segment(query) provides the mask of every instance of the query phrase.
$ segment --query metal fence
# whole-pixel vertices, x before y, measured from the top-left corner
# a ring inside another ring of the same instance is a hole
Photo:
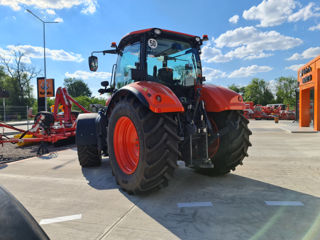
[[[28,112],[30,116],[30,111],[32,111],[29,106],[0,106],[0,121],[8,122],[17,121],[25,121],[29,120],[28,117]]]

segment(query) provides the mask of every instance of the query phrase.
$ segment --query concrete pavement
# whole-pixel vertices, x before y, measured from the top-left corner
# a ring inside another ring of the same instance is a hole
[[[111,172],[108,158],[104,159],[101,167],[88,169],[80,169],[75,148],[58,152],[42,158],[32,158],[0,166],[0,184],[13,193],[38,221],[76,215],[77,219],[41,225],[51,239],[196,239],[277,239],[290,239],[316,240],[320,238],[320,134],[292,134],[285,131],[271,121],[251,121],[250,126],[253,132],[251,139],[253,146],[249,151],[249,158],[244,159],[244,165],[239,167],[231,174],[221,177],[211,177],[200,175],[182,165],[177,170],[174,178],[169,183],[169,187],[146,196],[130,196],[118,189]],[[178,207],[184,204],[190,207]],[[275,205],[288,205],[292,206],[273,206]]]

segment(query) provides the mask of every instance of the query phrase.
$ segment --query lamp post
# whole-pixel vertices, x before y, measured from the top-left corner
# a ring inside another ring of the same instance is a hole
[[[28,9],[25,9],[36,18],[42,22],[43,26],[43,42],[44,60],[44,79],[45,97],[45,111],[47,111],[47,89],[46,66],[46,49],[45,32],[45,24],[50,23],[58,23],[60,22],[52,21],[44,21],[39,17],[33,13],[33,12]]]

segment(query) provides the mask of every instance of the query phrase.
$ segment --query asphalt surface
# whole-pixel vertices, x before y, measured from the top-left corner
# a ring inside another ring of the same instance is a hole
[[[253,145],[249,151],[249,157],[244,160],[244,165],[237,168],[235,172],[222,177],[211,177],[200,175],[180,164],[168,187],[146,196],[131,196],[119,190],[112,176],[108,158],[104,159],[101,167],[88,169],[80,169],[75,148],[57,152],[41,158],[34,157],[16,162],[0,165],[0,184],[9,190],[30,212],[41,225],[51,239],[197,239],[248,239],[252,240],[261,239],[320,240],[320,133],[289,133],[270,121],[252,121],[249,126],[253,132],[251,139]]]

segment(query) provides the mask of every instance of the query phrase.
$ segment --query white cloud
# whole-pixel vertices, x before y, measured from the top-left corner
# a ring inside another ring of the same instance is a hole
[[[297,12],[289,16],[288,19],[289,22],[296,22],[301,20],[305,21],[309,19],[309,18],[316,17],[320,16],[320,14],[313,11],[315,4],[316,3],[310,2],[308,5],[301,9]]]
[[[312,47],[307,49],[301,53],[295,53],[290,57],[285,60],[288,60],[290,61],[295,60],[308,59],[313,58],[319,55],[320,55],[320,47]]]
[[[71,73],[67,72],[66,71],[65,76],[69,78],[74,78],[86,80],[91,78],[95,78],[104,79],[110,78],[111,74],[112,73],[106,72],[91,72],[79,70],[75,71],[77,72]]]
[[[98,4],[97,5],[97,0],[84,0],[86,1],[85,5],[86,7],[82,9],[81,13],[88,14],[92,14],[96,11],[96,7]]]
[[[1,48],[0,49],[0,57],[4,59],[6,61],[11,63],[13,62],[15,58],[14,53],[14,51],[10,49],[10,50],[5,49]],[[30,64],[31,62],[30,58],[25,56],[24,55],[21,59],[22,64],[23,63]]]
[[[202,47],[202,52],[201,56],[202,60],[209,63],[214,62],[218,63],[221,62],[228,62],[232,60],[232,58],[224,56],[221,51],[221,50],[214,47],[212,47],[209,45]]]
[[[14,51],[18,51],[22,52],[25,56],[23,57],[25,58],[24,62],[29,63],[31,63],[31,58],[43,58],[43,49],[44,48],[35,46],[27,45],[20,45],[16,46],[12,45],[8,45],[7,48],[9,50],[3,50],[6,52],[2,52],[8,57],[12,57]],[[56,61],[66,61],[77,62],[81,62],[84,60],[81,55],[82,54],[77,54],[72,52],[68,52],[64,50],[54,50],[46,48],[46,57]]]
[[[299,68],[303,66],[305,64],[295,64],[297,65],[292,65],[285,68],[286,69],[291,70],[297,72]]]
[[[258,26],[262,27],[266,27],[275,26],[279,25],[286,21],[289,16],[291,15],[296,6],[295,1],[293,0],[264,0],[257,6],[252,6],[249,10],[245,10],[243,13],[243,18],[247,20],[258,20],[261,22]]]
[[[239,18],[239,16],[237,15],[232,16],[230,19],[229,17],[229,22],[232,23],[236,24],[238,22]]]
[[[282,50],[287,50],[297,46],[302,43],[302,39],[282,35],[275,31],[269,31],[263,32],[259,30],[252,26],[248,27],[242,27],[227,31],[214,40],[213,41],[214,47],[207,45],[202,48],[202,59],[206,62],[228,62],[235,58],[249,60],[268,57],[271,56],[273,51]],[[218,49],[224,47],[235,48],[224,54],[223,54],[221,49]]]
[[[248,46],[253,49],[257,50],[261,49],[274,51],[277,50],[286,50],[299,45],[303,42],[301,39],[282,35],[275,31],[269,31],[263,32],[259,30],[252,26],[248,27],[242,27],[232,30],[226,32],[220,35],[215,41],[217,47],[229,47]]]
[[[46,9],[46,13],[50,15],[56,15],[56,12],[52,9]]]
[[[263,58],[268,57],[273,55],[269,53],[268,54],[263,52],[263,49],[255,50],[257,49],[252,48],[249,46],[241,46],[243,47],[239,47],[234,50],[230,51],[227,53],[225,55],[226,58],[231,58],[229,59],[238,58],[248,60]]]
[[[64,20],[60,17],[57,18],[53,20],[56,22],[62,23],[63,21]]]
[[[259,27],[270,27],[280,25],[285,22],[296,22],[301,20],[305,21],[310,18],[314,17],[318,17],[320,16],[318,12],[316,12],[320,9],[316,7],[315,3],[311,2],[306,6],[299,9],[295,12],[293,11],[298,7],[302,4],[300,4],[294,0],[263,0],[260,4],[256,6],[252,6],[249,10],[245,10],[243,13],[243,18],[247,20],[257,20],[260,22]]]
[[[95,12],[96,10],[97,4],[97,0],[49,0],[51,1],[45,0],[0,0],[0,5],[11,7],[13,10],[18,11],[27,6],[34,7],[40,9],[47,9],[54,10],[52,9],[58,10],[80,6],[82,6],[82,8],[81,12],[85,14],[91,14]]]
[[[213,79],[221,78],[225,78],[227,75],[226,73],[220,70],[211,68],[209,67],[203,67],[203,74],[206,78],[206,80],[210,82],[211,81],[213,81]]]
[[[246,67],[241,67],[241,68],[234,71],[227,77],[230,78],[239,78],[252,76],[258,73],[264,72],[268,72],[272,70],[272,68],[268,66],[264,66],[253,65]]]
[[[320,32],[320,24],[318,24],[318,25],[310,27],[309,28],[308,30],[312,31],[316,31],[319,30]]]

